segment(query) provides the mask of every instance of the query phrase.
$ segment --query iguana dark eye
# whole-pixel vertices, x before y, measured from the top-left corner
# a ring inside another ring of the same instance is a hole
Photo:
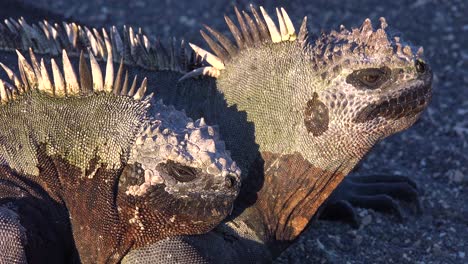
[[[426,69],[426,64],[422,61],[418,59],[418,60],[415,61],[415,67],[417,72],[421,74],[424,73],[425,73]]]
[[[370,73],[372,74],[367,74],[362,77],[363,81],[370,84],[374,84],[375,83],[379,80],[380,76],[381,75],[375,74],[374,74]]]
[[[181,182],[188,182],[194,180],[196,177],[198,172],[197,169],[186,166],[176,163],[172,161],[168,161],[164,166],[168,174],[178,181]]]
[[[391,75],[391,70],[387,67],[382,67],[380,68],[369,68],[365,69],[357,70],[351,73],[346,79],[347,83],[351,84],[357,88],[372,89],[377,89],[389,79]]]

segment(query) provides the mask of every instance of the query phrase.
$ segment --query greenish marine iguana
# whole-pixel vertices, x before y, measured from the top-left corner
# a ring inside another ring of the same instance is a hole
[[[32,46],[39,52],[56,53],[63,47],[72,52],[88,47],[98,56],[105,58],[111,53],[115,62],[122,59],[126,65],[140,66],[135,71],[142,72],[157,89],[157,95],[178,108],[184,108],[191,117],[205,116],[209,123],[218,123],[228,148],[244,172],[243,186],[233,214],[214,230],[206,235],[174,237],[131,252],[123,261],[152,261],[156,263],[179,262],[211,262],[268,261],[299,235],[319,206],[343,178],[376,142],[411,125],[430,100],[432,75],[429,68],[420,58],[421,54],[413,55],[410,46],[403,47],[398,38],[391,41],[385,32],[386,22],[381,19],[381,28],[374,31],[368,19],[361,28],[324,34],[314,43],[307,39],[306,20],[297,35],[285,10],[278,10],[279,30],[267,13],[262,10],[263,17],[252,7],[252,14],[236,11],[240,28],[226,17],[226,21],[234,37],[236,44],[212,28],[206,27],[213,37],[201,33],[216,56],[193,45],[194,49],[210,64],[199,67],[199,58],[188,55],[185,48],[171,48],[164,50],[163,46],[151,44],[146,36],[127,27],[123,40],[114,27],[107,37],[107,33],[80,27],[75,24],[66,24],[62,27],[42,24],[40,29],[51,34],[39,41],[33,30],[20,30],[23,34],[19,41],[25,48]],[[217,77],[216,82],[213,78],[189,79],[200,74]],[[113,45],[103,45],[105,38],[110,38]],[[184,76],[184,72],[195,67],[195,71]],[[52,45],[43,45],[47,39]]]
[[[146,78],[137,87],[137,79],[123,74],[123,65],[114,73],[112,60],[108,61],[104,76],[97,61],[90,55],[90,68],[83,55],[79,58],[78,75],[64,50],[61,70],[53,58],[50,71],[44,60],[38,61],[31,51],[31,64],[18,52],[19,72],[1,63],[11,82],[0,81],[0,211],[1,249],[0,260],[5,261],[37,263],[67,263],[78,259],[84,263],[116,263],[130,250],[152,243],[169,236],[207,233],[229,214],[239,190],[240,170],[232,160],[219,137],[216,127],[208,126],[202,118],[194,122],[183,113],[145,96],[147,85]],[[73,253],[73,243],[78,254]]]

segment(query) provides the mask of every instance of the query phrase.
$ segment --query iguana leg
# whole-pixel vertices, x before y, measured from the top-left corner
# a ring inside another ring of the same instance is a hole
[[[69,216],[64,206],[54,200],[42,189],[38,185],[27,179],[18,176],[14,177],[11,171],[0,165],[0,263],[77,263],[78,261],[74,242],[69,223]]]
[[[0,263],[27,263],[26,256],[25,248],[26,238],[26,231],[20,223],[18,215],[14,211],[9,208],[4,206],[0,206]]]
[[[420,205],[416,183],[407,177],[403,176],[389,175],[374,175],[370,176],[349,176],[345,178],[322,207],[319,212],[319,217],[323,219],[334,220],[343,220],[350,223],[356,227],[360,225],[355,207],[361,207],[394,214],[399,220],[403,220],[403,209],[399,201],[404,202],[414,208],[414,211],[420,212]]]
[[[38,263],[75,263],[73,259],[77,256],[74,252],[73,239],[70,231],[68,236],[64,233],[63,225],[54,221],[54,218],[49,215],[41,213],[42,209],[34,208],[34,203],[28,203],[32,200],[26,199],[29,201],[13,201],[0,205],[0,263],[27,263],[31,264]]]

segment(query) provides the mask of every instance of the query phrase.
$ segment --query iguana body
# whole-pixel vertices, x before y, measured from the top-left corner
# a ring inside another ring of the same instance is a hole
[[[263,9],[263,19],[253,7],[251,15],[236,10],[239,28],[226,16],[226,20],[235,40],[235,44],[211,28],[206,27],[211,36],[202,34],[214,54],[193,45],[194,50],[209,64],[185,75],[180,82],[173,102],[176,107],[185,108],[190,115],[203,115],[210,122],[219,124],[228,147],[245,173],[241,193],[236,203],[234,216],[205,237],[181,238],[183,242],[195,248],[210,262],[269,262],[302,232],[318,208],[350,171],[377,142],[412,125],[430,100],[432,72],[408,46],[402,47],[398,40],[391,42],[385,32],[386,22],[381,18],[381,28],[373,30],[369,20],[365,21],[360,29],[334,31],[321,37],[313,45],[307,38],[306,19],[297,34],[285,10],[277,10],[279,30]],[[216,83],[200,80],[187,79],[199,75],[216,76]],[[161,242],[152,249],[159,255],[170,242]],[[225,252],[227,247],[232,253],[232,259],[217,255],[217,251]],[[206,246],[206,241],[225,241],[218,247]],[[188,98],[197,100],[197,105],[190,103]],[[135,258],[130,254],[127,258],[131,263]],[[144,259],[149,250],[139,256]],[[175,238],[172,243],[182,243]]]
[[[195,48],[212,66],[201,67],[185,78],[202,73],[219,78],[185,79],[178,83],[184,72],[199,65],[198,60],[179,52],[177,48],[160,51],[158,46],[149,45],[144,36],[127,29],[122,39],[114,29],[109,33],[80,29],[72,25],[65,25],[67,49],[73,52],[88,44],[97,56],[107,57],[110,52],[116,62],[122,57],[127,64],[143,67],[135,70],[149,77],[149,83],[155,83],[157,94],[167,102],[185,110],[192,117],[205,116],[209,123],[218,123],[228,148],[243,170],[244,183],[233,216],[207,235],[190,237],[179,237],[158,242],[152,246],[133,252],[127,256],[126,261],[150,259],[168,262],[167,256],[177,257],[178,261],[194,262],[199,261],[268,261],[300,234],[320,205],[343,178],[376,142],[411,125],[428,102],[430,95],[431,73],[411,52],[396,42],[390,42],[384,30],[385,22],[379,30],[373,31],[367,20],[361,29],[343,30],[325,35],[312,45],[308,40],[305,22],[297,36],[283,12],[278,12],[280,19],[280,31],[273,24],[268,15],[261,16],[252,10],[254,16],[238,13],[241,28],[236,27],[229,19],[228,24],[235,37],[236,44],[211,29],[214,38],[207,41],[217,56]],[[44,50],[34,42],[27,43],[28,33],[20,45],[51,53],[60,49]],[[378,86],[368,87],[362,78],[377,76]],[[111,45],[103,45],[106,35],[110,35]],[[57,41],[50,38],[49,48],[56,46]],[[227,256],[217,254],[222,250],[232,252]],[[168,248],[184,248],[176,254]]]
[[[24,246],[24,252],[19,251],[16,261],[24,261],[25,256],[30,263],[44,261],[48,254],[58,258],[49,260],[59,263],[70,262],[73,257],[73,241],[82,263],[117,263],[131,248],[137,248],[170,236],[208,232],[231,211],[233,201],[237,194],[240,171],[229,157],[214,128],[206,125],[202,119],[193,122],[180,112],[144,97],[146,80],[137,88],[136,77],[131,86],[127,75],[123,76],[122,66],[115,77],[111,61],[107,65],[105,79],[95,59],[91,58],[91,70],[81,55],[78,80],[66,53],[63,52],[63,72],[52,59],[52,72],[49,72],[43,60],[39,63],[31,52],[32,66],[19,54],[19,74],[2,64],[14,85],[0,81],[1,102],[0,111],[1,126],[0,167],[1,209],[9,211],[8,221],[16,224],[20,238],[14,233],[17,242]],[[12,225],[5,222],[2,229]],[[43,250],[43,244],[47,244],[50,248]]]

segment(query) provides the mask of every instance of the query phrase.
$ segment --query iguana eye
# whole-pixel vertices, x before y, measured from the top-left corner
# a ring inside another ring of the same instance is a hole
[[[377,82],[379,80],[380,76],[381,75],[375,74],[369,73],[371,74],[367,74],[363,76],[362,77],[363,81],[369,84],[373,84]]]
[[[346,79],[347,83],[351,84],[357,88],[372,89],[377,89],[389,79],[391,75],[391,70],[387,67],[382,67],[380,68],[369,68],[365,69],[357,70],[351,73]]]
[[[172,161],[168,161],[164,166],[165,169],[167,173],[175,179],[180,182],[188,182],[194,180],[196,177],[198,172],[197,169],[186,166],[176,163]]]

